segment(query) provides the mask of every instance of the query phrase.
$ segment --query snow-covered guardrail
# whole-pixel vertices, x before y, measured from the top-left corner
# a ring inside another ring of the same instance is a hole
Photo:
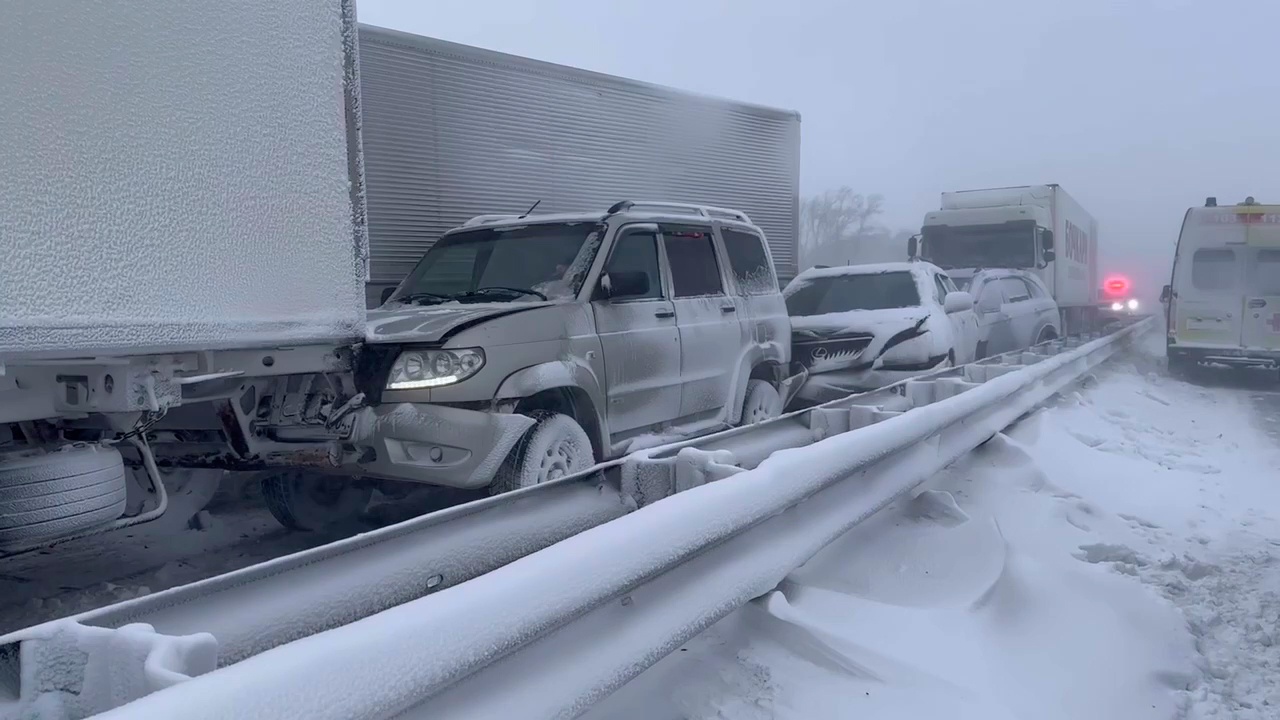
[[[512,718],[573,717],[733,610],[774,588],[787,574],[848,529],[1000,431],[1106,359],[1151,323],[1144,321],[1090,342],[1058,341],[1017,356],[977,364],[789,415],[756,430],[745,429],[634,456],[622,466],[620,482],[642,507],[461,584],[187,680],[152,683],[166,688],[109,712],[104,717]],[[784,437],[792,449],[774,448]]]

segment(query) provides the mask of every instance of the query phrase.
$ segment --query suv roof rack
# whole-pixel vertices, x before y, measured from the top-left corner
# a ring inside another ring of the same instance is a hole
[[[651,209],[655,210],[678,211],[710,218],[728,219],[749,224],[753,224],[749,217],[743,212],[736,210],[711,206],[686,203],[659,201],[642,201],[623,200],[610,207],[608,211],[610,215],[629,210],[636,210]]]

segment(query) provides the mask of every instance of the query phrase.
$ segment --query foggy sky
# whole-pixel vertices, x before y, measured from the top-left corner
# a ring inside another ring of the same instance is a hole
[[[1280,32],[1280,1],[1228,0],[1194,3],[1181,0],[1010,0],[841,2],[834,0],[356,0],[362,22],[670,86],[800,111],[802,119],[802,193],[806,195],[841,185],[886,196],[886,225],[916,229],[943,190],[1057,182],[1098,218],[1103,273],[1120,270],[1155,293],[1166,278],[1184,210],[1215,194],[1224,205],[1253,194],[1260,202],[1280,202],[1280,65],[1275,48]]]

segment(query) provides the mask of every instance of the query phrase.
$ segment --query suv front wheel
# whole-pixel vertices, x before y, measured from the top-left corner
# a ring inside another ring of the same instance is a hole
[[[589,436],[579,423],[566,414],[542,412],[534,416],[536,423],[523,437],[503,462],[490,487],[491,494],[499,494],[539,484],[577,473],[595,464],[594,454]]]

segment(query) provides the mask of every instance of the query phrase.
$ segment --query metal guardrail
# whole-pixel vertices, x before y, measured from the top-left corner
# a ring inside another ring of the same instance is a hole
[[[105,629],[143,621],[167,636],[209,632],[216,636],[221,669],[125,706],[120,717],[168,716],[180,706],[183,717],[239,717],[265,702],[283,717],[382,717],[413,708],[437,717],[570,717],[729,611],[773,587],[791,569],[846,529],[988,438],[1111,354],[1119,343],[1148,325],[1140,322],[1103,339],[1059,341],[790,414],[768,422],[657,448],[558,482],[448,510],[209,580],[76,616],[77,623]],[[340,681],[344,672],[368,678],[371,695],[356,691],[347,704],[313,691]],[[566,671],[556,684],[579,678],[573,698],[537,691],[527,698],[515,689]],[[0,638],[0,651],[17,658],[22,641],[48,636],[52,623]],[[391,617],[405,615],[403,629],[378,644],[360,635]],[[583,656],[575,643],[601,637],[610,636],[607,652],[593,646],[582,666],[566,659]],[[836,471],[814,478],[812,454],[834,454]],[[284,682],[269,669],[283,662],[309,669]],[[711,605],[696,600],[711,586],[712,577],[721,590]],[[394,688],[367,673],[380,666],[396,679]],[[653,534],[654,518],[668,518],[671,531]],[[673,617],[685,617],[680,629],[656,626]],[[229,692],[225,682],[247,683]],[[405,666],[421,670],[404,678]],[[817,444],[810,450],[777,452]],[[733,475],[732,482],[706,483]],[[247,686],[260,687],[250,700]]]

